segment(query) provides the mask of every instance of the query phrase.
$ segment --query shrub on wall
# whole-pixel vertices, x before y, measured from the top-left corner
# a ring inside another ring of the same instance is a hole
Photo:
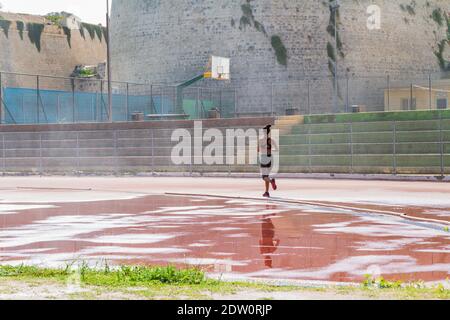
[[[84,27],[82,26],[80,26],[80,29],[79,29],[81,37],[84,39],[86,39],[85,36]]]
[[[432,18],[439,26],[443,26],[444,19],[443,18],[442,11],[439,7],[432,12]]]
[[[36,47],[39,52],[41,51],[41,39],[42,33],[45,27],[45,25],[44,24],[34,23],[27,23],[27,25],[28,35],[30,40]]]
[[[250,2],[252,0],[246,0],[241,6],[242,15],[239,22],[239,29],[243,30],[247,27],[254,27],[258,32],[263,33],[265,37],[269,37],[265,27],[262,23],[256,20],[253,12],[253,8]],[[279,35],[275,35],[270,38],[272,47],[275,51],[277,62],[283,66],[287,66],[288,55],[287,54],[287,50],[283,43]],[[233,28],[235,25],[235,20],[231,19],[231,24]]]
[[[7,39],[9,36],[9,30],[11,23],[11,21],[1,19],[0,22],[0,29],[1,27]]]
[[[82,23],[80,27],[80,30],[83,29],[83,28],[87,30],[90,36],[91,40],[95,40],[95,34],[101,42],[102,41],[104,32],[102,27],[98,25],[95,25],[87,23]],[[80,33],[82,32],[82,36],[84,37],[84,29],[83,31],[80,31]]]
[[[444,52],[447,44],[447,40],[443,40],[439,43],[438,44],[438,49],[435,53],[439,63],[439,65],[443,71],[450,71],[450,63],[444,59]]]
[[[109,39],[108,40],[107,29],[106,27],[101,27],[105,41],[108,43]]]
[[[51,22],[53,24],[59,26],[61,26],[61,22],[64,17],[62,14],[63,13],[50,13],[46,15],[45,18]]]
[[[19,33],[20,38],[21,38],[22,41],[23,39],[23,34],[25,27],[25,26],[24,22],[20,21],[16,21],[16,26]]]
[[[67,41],[70,48],[71,48],[71,29],[67,27],[63,27],[63,31],[66,36]]]
[[[446,31],[446,37],[437,43],[437,50],[433,52],[437,58],[440,67],[442,71],[450,71],[450,61],[447,61],[444,57],[444,53],[447,47],[450,47],[450,18],[448,14],[443,12],[442,8],[438,8],[433,11],[432,16],[433,20],[435,21],[437,25],[441,27],[445,26],[447,30]],[[435,34],[436,36],[436,31]]]
[[[95,32],[93,26],[93,25],[85,23],[82,23],[81,26],[81,28],[83,28],[87,30],[91,38],[91,40],[94,40],[95,36]]]
[[[287,66],[287,50],[282,41],[280,37],[276,35],[275,35],[271,37],[271,43],[276,55],[278,63],[279,63],[284,66]]]

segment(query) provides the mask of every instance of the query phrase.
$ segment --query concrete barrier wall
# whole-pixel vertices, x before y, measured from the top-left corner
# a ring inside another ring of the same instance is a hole
[[[195,148],[192,149],[191,164],[181,165],[174,164],[171,157],[173,148],[179,142],[170,141],[174,130],[182,128],[194,136],[194,121],[157,121],[137,123],[40,125],[8,125],[0,126],[0,171],[6,174],[15,173],[83,174],[171,172],[186,173],[219,172],[258,173],[258,166],[249,163],[249,150],[248,141],[245,149],[233,148],[234,156],[245,154],[245,164],[226,165],[224,158],[224,164],[216,165],[196,164]],[[340,173],[385,174],[413,174],[444,175],[450,173],[450,119],[436,119],[432,120],[298,124],[290,127],[289,132],[282,134],[280,138],[280,173]],[[205,120],[201,122],[203,131],[213,128],[220,130],[224,136],[227,129],[259,129],[276,120],[272,118],[248,118],[250,119]],[[203,141],[200,148],[203,149],[211,143]],[[222,152],[226,154],[225,145]]]
[[[218,165],[210,166],[197,164],[185,165],[175,165],[171,160],[172,149],[178,143],[171,141],[172,134],[175,129],[185,128],[193,136],[195,121],[159,121],[152,122],[101,124],[28,125],[8,125],[0,126],[0,172],[7,173],[77,173],[92,174],[111,173],[172,172],[257,172],[257,166],[247,165]],[[274,118],[257,118],[252,119],[206,120],[201,122],[204,131],[213,128],[219,129],[224,135],[227,129],[254,129],[258,130],[268,124],[274,123]],[[239,150],[233,150],[236,155],[247,150]],[[209,142],[203,142],[202,147],[208,146]]]
[[[282,172],[307,173],[340,173],[385,174],[415,174],[442,175],[450,173],[450,119],[440,119],[438,120],[391,121],[345,123],[326,123],[304,124],[297,125],[292,128],[290,133],[281,137],[281,164]]]

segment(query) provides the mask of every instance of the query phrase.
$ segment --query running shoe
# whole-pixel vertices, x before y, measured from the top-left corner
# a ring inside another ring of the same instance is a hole
[[[276,181],[277,180],[273,179],[272,178],[271,183],[273,190],[277,190],[277,186]]]

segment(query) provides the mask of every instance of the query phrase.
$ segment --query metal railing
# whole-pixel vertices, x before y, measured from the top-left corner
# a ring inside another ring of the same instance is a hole
[[[429,174],[443,176],[449,173],[450,147],[450,120],[440,117],[433,120],[365,122],[326,124],[307,124],[294,127],[293,132],[282,136],[280,143],[281,151],[281,170],[286,172],[331,173],[382,173],[395,175],[400,174]]]
[[[270,106],[265,108],[273,114],[284,115],[289,111],[305,115],[318,114],[326,114],[349,113],[358,111],[362,112],[401,111],[447,109],[450,104],[450,78],[440,72],[423,77],[412,76],[390,75],[379,77],[341,77],[337,79],[337,94],[333,77],[316,79],[308,79],[283,83],[274,83],[264,90],[270,93]]]
[[[91,78],[75,78],[0,72],[0,124],[36,124],[59,123],[99,122],[107,122],[109,118],[107,80]],[[234,117],[236,96],[234,88],[228,87],[213,88],[205,87],[191,87],[183,89],[180,93],[176,86],[153,84],[146,84],[112,81],[112,118],[113,122],[129,121],[133,120],[133,115],[139,115],[147,120],[164,118],[171,119],[203,119],[208,118],[210,110],[217,109],[222,118]]]
[[[176,86],[157,84],[145,84],[113,81],[112,116],[113,121],[131,121],[134,114],[143,114],[147,120],[166,118],[171,119],[207,119],[211,109],[218,109],[222,118],[229,118],[247,116],[280,116],[288,114],[332,114],[358,112],[403,111],[445,109],[450,105],[450,78],[446,79],[443,73],[419,77],[413,76],[354,77],[348,76],[338,78],[336,87],[332,77],[316,79],[311,78],[297,81],[270,83],[252,83],[250,79],[248,85],[234,88],[227,84],[220,83],[215,87],[192,87],[184,88],[181,93]],[[109,118],[107,80],[87,78],[73,78],[0,72],[0,120],[1,124],[28,123],[57,123],[106,122]]]
[[[433,120],[402,121],[352,122],[329,124],[306,124],[294,126],[291,133],[280,135],[280,173],[323,173],[376,174],[418,174],[444,176],[450,173],[450,119],[440,117]],[[239,165],[216,164],[212,165],[191,163],[187,165],[175,165],[172,160],[173,147],[178,143],[171,140],[173,129],[163,128],[159,129],[141,129],[84,131],[4,132],[0,133],[0,170],[5,174],[24,171],[45,172],[85,172],[100,173],[105,171],[128,172],[182,172],[186,173],[209,172],[258,172],[258,166],[249,164]],[[235,155],[242,156],[243,149],[235,148]],[[217,127],[224,133],[230,127]],[[197,156],[193,149],[191,160]],[[209,143],[204,141],[202,146],[206,147]]]

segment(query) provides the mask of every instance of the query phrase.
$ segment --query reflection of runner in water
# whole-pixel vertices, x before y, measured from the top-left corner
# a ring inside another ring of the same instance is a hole
[[[265,192],[262,197],[270,198],[269,190],[271,184],[273,189],[273,190],[277,190],[277,186],[275,178],[273,178],[272,173],[273,161],[272,152],[277,150],[277,146],[275,142],[271,138],[271,125],[269,125],[264,128],[264,136],[259,140],[258,147],[258,152],[260,156],[261,174],[263,179],[265,183]]]
[[[275,238],[275,228],[271,218],[264,218],[262,222],[261,229],[261,238],[259,242],[260,246],[260,253],[264,256],[265,266],[269,268],[273,268],[273,260],[271,256],[277,249],[280,243],[279,239]]]

